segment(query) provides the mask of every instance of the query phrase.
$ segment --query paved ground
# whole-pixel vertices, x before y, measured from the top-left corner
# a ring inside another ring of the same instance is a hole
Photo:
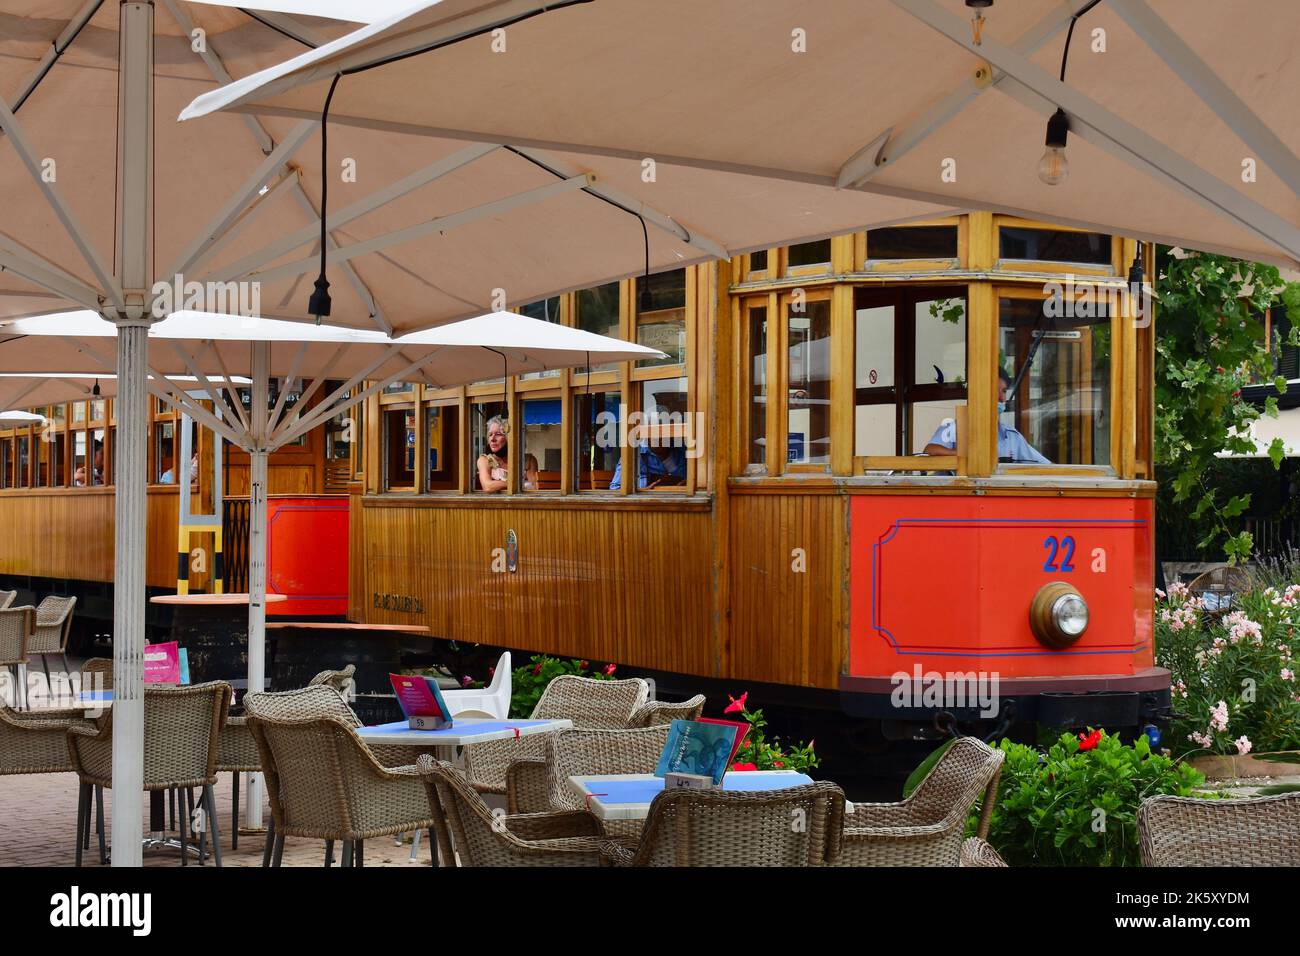
[[[59,774],[0,777],[0,866],[73,866],[75,861],[75,840],[78,788],[75,774]],[[391,837],[366,842],[365,866],[430,866],[427,832],[419,846],[418,863],[409,862],[410,843],[398,848]],[[220,834],[224,866],[261,866],[264,841],[262,835],[241,835],[237,852],[232,850],[229,832]],[[286,840],[282,866],[322,866],[324,857],[323,842],[290,838]],[[217,789],[218,821],[224,832],[230,830],[231,774],[221,776]],[[179,850],[167,850],[145,850],[145,866],[179,866]],[[83,866],[99,866],[98,843],[92,830],[91,849],[83,855]],[[105,791],[106,828],[111,837],[112,791]],[[264,820],[270,820],[269,806],[264,812]]]

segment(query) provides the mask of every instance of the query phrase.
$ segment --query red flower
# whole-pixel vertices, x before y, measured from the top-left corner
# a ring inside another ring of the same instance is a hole
[[[461,682],[463,688],[469,688],[473,683],[472,678],[468,675],[463,675]]]
[[[779,768],[784,768],[784,761],[773,761],[774,767]]]
[[[533,670],[533,675],[535,676],[539,675],[542,669],[542,663],[538,662],[535,666]]]
[[[591,667],[589,661],[583,660],[579,662],[579,668],[583,670],[587,670]]]
[[[756,764],[751,762],[737,762],[730,767],[734,771],[755,771],[758,769]]]
[[[724,709],[724,713],[740,712],[744,712],[746,708],[747,691],[741,694],[739,699],[728,696],[731,703]]]
[[[608,676],[613,676],[616,670],[616,665],[612,663],[606,665],[604,669],[604,674]]]
[[[1079,750],[1084,751],[1095,749],[1101,740],[1102,734],[1102,730],[1094,730],[1090,733],[1085,735],[1081,733],[1078,736],[1080,741]]]

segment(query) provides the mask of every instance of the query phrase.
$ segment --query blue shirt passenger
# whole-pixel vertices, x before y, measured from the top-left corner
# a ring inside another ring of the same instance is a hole
[[[998,459],[1008,459],[1012,462],[1043,464],[1052,463],[1031,446],[1018,430],[999,421],[998,426]],[[955,423],[950,420],[941,425],[930,440],[929,445],[938,445],[950,450],[956,448]]]
[[[654,449],[647,443],[643,443],[638,450],[639,472],[638,487],[642,489],[649,487],[678,485],[684,483],[687,475],[685,448],[681,446]],[[616,467],[609,486],[610,490],[621,490],[621,458]],[[665,452],[669,453],[666,458],[660,456]]]

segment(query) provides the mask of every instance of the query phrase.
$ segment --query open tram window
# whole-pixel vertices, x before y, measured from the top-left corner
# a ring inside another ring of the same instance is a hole
[[[387,490],[413,490],[415,482],[415,465],[416,439],[415,408],[385,408],[382,413],[383,460],[385,485]]]
[[[522,423],[522,456],[519,460],[519,486],[524,492],[547,491],[558,491],[560,487],[561,462],[563,449],[562,400],[558,397],[525,399],[520,402]]]
[[[768,309],[765,298],[745,303],[745,333],[746,338],[743,392],[746,396],[747,451],[745,459],[745,471],[750,474],[766,472],[768,389]]]
[[[0,438],[0,488],[9,488],[14,487],[13,464],[12,460],[13,450],[13,438]]]
[[[786,352],[786,382],[785,459],[788,465],[828,466],[830,462],[831,420],[831,312],[829,299],[791,295],[783,297],[782,304],[785,322]]]
[[[425,411],[425,450],[428,470],[426,488],[431,491],[452,491],[459,487],[459,420],[458,407],[454,404],[448,405],[426,406]]]
[[[471,491],[503,494],[507,492],[510,456],[514,454],[515,437],[512,432],[507,403],[503,401],[474,402],[470,407],[470,447]]]
[[[1003,297],[999,299],[999,357],[1006,379],[1006,404],[999,420],[999,460],[1004,463],[1040,463],[1033,455],[1007,447],[1006,430],[1013,429],[1047,462],[1063,465],[1111,465],[1111,317],[1106,303],[1082,298],[1077,300]]]
[[[17,470],[15,487],[24,488],[30,486],[30,452],[31,440],[29,435],[20,435],[16,437],[17,455]]]
[[[155,482],[165,484],[177,484],[179,471],[176,459],[175,422],[170,421],[160,421],[155,424],[154,434],[155,440]]]
[[[618,391],[581,392],[574,396],[574,434],[576,467],[575,478],[577,491],[609,491],[621,462],[622,398]]]
[[[967,396],[967,322],[965,287],[895,287],[857,290],[855,305],[855,363],[854,456],[862,458],[955,453],[957,442],[956,423]]]
[[[637,473],[636,490],[686,491],[688,475],[687,462],[698,436],[692,431],[693,424],[688,412],[689,398],[687,378],[671,378],[642,381],[639,387],[639,406],[635,429],[629,429],[629,441],[634,445],[633,460]],[[610,487],[622,487],[621,460]]]

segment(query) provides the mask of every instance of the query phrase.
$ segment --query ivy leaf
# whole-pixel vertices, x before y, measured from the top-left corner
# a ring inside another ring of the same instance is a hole
[[[1233,496],[1223,507],[1221,511],[1222,516],[1226,518],[1236,517],[1244,513],[1250,503],[1250,494]]]
[[[1272,462],[1275,469],[1279,469],[1285,457],[1285,448],[1283,440],[1279,437],[1275,437],[1270,444],[1267,450],[1267,454]]]

